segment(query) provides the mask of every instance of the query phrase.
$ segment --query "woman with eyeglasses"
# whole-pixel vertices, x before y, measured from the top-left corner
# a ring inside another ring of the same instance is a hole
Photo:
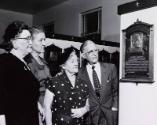
[[[0,55],[0,108],[0,125],[38,125],[38,110],[37,103],[39,95],[39,84],[37,80],[32,73],[26,63],[24,59],[24,57],[32,51],[31,32],[30,34],[29,27],[23,22],[19,21],[15,21],[8,25],[8,26],[3,37],[4,38],[4,42],[7,46],[8,51],[10,52]]]
[[[43,107],[43,103],[45,92],[45,84],[48,82],[51,77],[51,75],[48,66],[47,67],[47,62],[45,61],[43,56],[45,51],[44,49],[45,45],[45,42],[46,38],[45,33],[42,27],[36,26],[31,29],[32,41],[32,50],[31,54],[29,54],[26,58],[28,64],[32,72],[38,80],[40,83],[40,91],[39,104],[38,102],[39,108],[39,125],[43,125],[44,123],[44,116]]]
[[[67,48],[60,58],[60,64],[63,71],[63,72],[52,78],[51,82],[48,83],[50,84],[47,84],[45,96],[44,103],[46,118],[46,124],[49,125],[85,125],[83,116],[85,115],[88,110],[88,93],[87,84],[83,81],[77,76],[78,70],[78,57],[77,50],[76,50],[72,48]]]

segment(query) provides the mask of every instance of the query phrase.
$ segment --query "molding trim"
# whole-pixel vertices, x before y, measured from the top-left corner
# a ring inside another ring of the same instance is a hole
[[[84,37],[80,37],[67,35],[57,34],[53,34],[51,38],[54,39],[69,40],[70,41],[79,42],[83,43],[84,41],[90,39],[88,38]],[[101,40],[93,40],[91,39],[93,41],[97,44],[100,45],[110,46],[113,47],[120,47],[120,43],[111,41]]]
[[[145,9],[152,7],[157,6],[157,0],[137,0],[135,1],[134,1],[124,4],[118,6],[118,10],[117,11],[119,15],[132,12],[140,10]]]

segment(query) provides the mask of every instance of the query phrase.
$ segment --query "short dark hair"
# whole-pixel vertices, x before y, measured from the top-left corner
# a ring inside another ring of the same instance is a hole
[[[59,64],[61,65],[65,63],[68,59],[71,53],[74,52],[76,53],[77,57],[79,57],[79,52],[76,48],[72,47],[65,49],[63,53],[61,55],[59,59]]]
[[[11,50],[12,49],[12,45],[11,40],[12,39],[16,38],[23,30],[30,30],[29,26],[25,23],[22,21],[20,21],[16,20],[18,21],[13,21],[13,22],[9,24],[5,31],[5,32],[3,36],[3,40],[4,38],[3,44],[7,45],[6,46],[6,48],[7,50]]]

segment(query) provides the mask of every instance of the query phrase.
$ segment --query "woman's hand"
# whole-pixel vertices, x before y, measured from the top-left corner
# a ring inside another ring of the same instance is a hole
[[[88,110],[87,111],[86,107],[82,107],[82,108],[71,109],[72,116],[71,114],[72,118],[79,118],[83,116]]]
[[[45,113],[43,108],[39,102],[38,103],[38,107],[39,113],[41,117],[41,120],[44,121],[45,117]]]
[[[80,108],[71,109],[71,110],[72,116],[71,114],[72,118],[80,118],[81,117],[89,111],[89,101],[87,98],[85,106]]]

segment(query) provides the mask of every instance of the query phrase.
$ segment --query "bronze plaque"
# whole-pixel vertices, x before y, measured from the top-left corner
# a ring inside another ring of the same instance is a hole
[[[139,83],[152,83],[153,81],[153,25],[148,24],[137,20],[137,22],[136,22],[123,31],[123,43],[124,47],[122,56],[122,76],[121,81],[126,82],[124,81],[128,82],[127,81]]]

